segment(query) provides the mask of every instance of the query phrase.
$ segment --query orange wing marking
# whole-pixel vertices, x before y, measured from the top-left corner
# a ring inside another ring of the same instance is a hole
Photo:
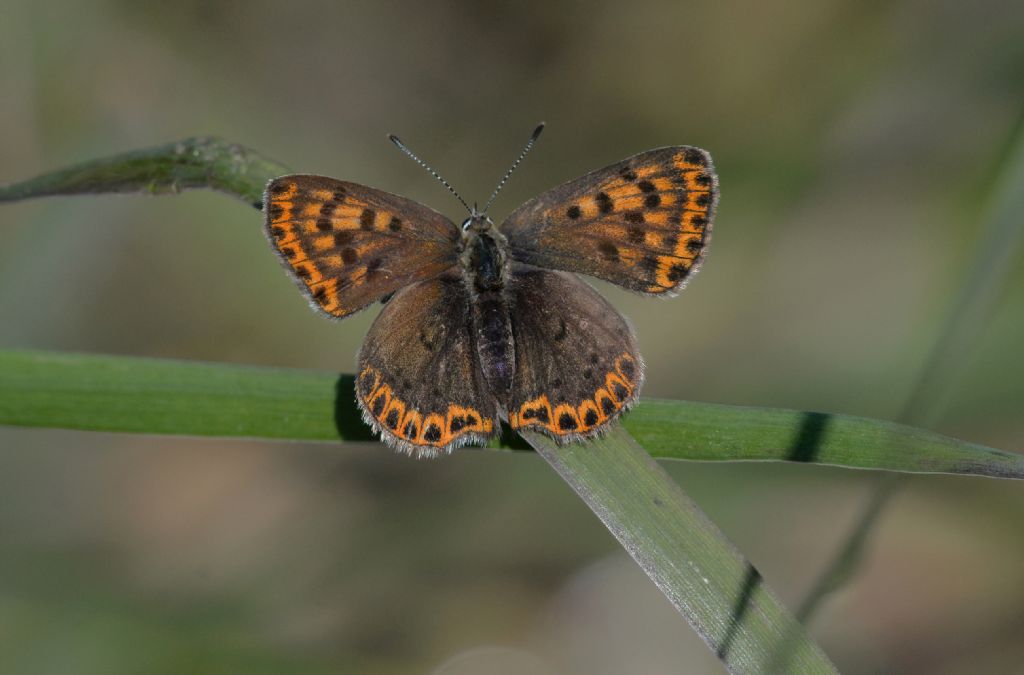
[[[591,399],[585,399],[576,405],[566,402],[553,405],[545,394],[524,402],[517,410],[510,412],[509,423],[512,428],[540,427],[557,436],[584,434],[601,428],[620,410],[631,403],[637,384],[638,369],[635,359],[625,352],[615,359],[614,370],[605,374],[604,379],[605,386],[598,388]]]
[[[494,430],[493,420],[486,418],[476,408],[450,404],[444,412],[422,413],[412,408],[409,403],[396,396],[389,384],[385,383],[375,369],[367,366],[359,376],[357,389],[363,409],[385,430],[400,439],[413,445],[440,448],[447,446],[468,433],[490,434]]]

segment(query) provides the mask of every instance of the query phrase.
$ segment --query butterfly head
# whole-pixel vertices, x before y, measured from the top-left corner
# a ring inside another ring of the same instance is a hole
[[[484,212],[479,212],[475,203],[469,217],[462,222],[461,229],[465,232],[484,232],[494,227],[494,223],[490,217]]]

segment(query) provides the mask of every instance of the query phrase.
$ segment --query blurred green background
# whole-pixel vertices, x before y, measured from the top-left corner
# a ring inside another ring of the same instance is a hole
[[[493,209],[496,220],[547,187],[646,149],[671,144],[699,144],[715,156],[723,192],[706,268],[677,300],[649,300],[600,286],[635,323],[649,368],[647,395],[898,418],[975,257],[1004,160],[1019,138],[1024,96],[1024,7],[1018,1],[873,1],[555,3],[467,2],[37,2],[6,0],[0,8],[0,183],[79,161],[201,134],[216,134],[255,148],[303,172],[328,174],[410,196],[458,218],[461,206],[384,138],[395,131],[471,200],[484,200],[537,121],[549,128]],[[715,659],[562,481],[536,456],[462,451],[442,461],[412,461],[380,447],[176,439],[1,428],[0,433],[0,673],[625,673],[722,672]],[[356,349],[376,310],[333,324],[310,312],[260,234],[260,214],[220,195],[196,192],[173,198],[115,197],[50,199],[0,208],[0,348],[45,348],[351,371]],[[985,479],[923,476],[908,482],[875,530],[859,576],[830,599],[811,629],[844,673],[1024,672],[1024,485]],[[791,607],[797,606],[853,525],[880,475],[817,466],[675,464],[667,468],[748,556]],[[1024,447],[1024,271],[1020,259],[925,404],[935,430],[1007,450]]]

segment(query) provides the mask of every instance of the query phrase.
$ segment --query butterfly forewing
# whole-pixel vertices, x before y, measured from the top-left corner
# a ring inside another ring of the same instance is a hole
[[[495,400],[487,390],[472,337],[469,294],[459,273],[451,272],[399,291],[386,305],[368,332],[358,358],[357,399],[366,419],[390,445],[415,456],[433,456],[467,443],[484,441],[498,431]]]
[[[343,317],[415,281],[435,277],[457,263],[458,228],[448,219],[429,208],[402,197],[361,185],[313,175],[291,175],[271,180],[265,194],[265,229],[272,246],[315,307],[334,317]]]
[[[698,268],[709,241],[717,194],[717,179],[710,156],[698,147],[676,146],[645,152],[557,187],[520,207],[499,227],[508,240],[511,256],[516,260],[538,266],[576,272],[604,279],[632,290],[652,294],[673,293],[681,289]]]
[[[509,426],[541,431],[563,441],[590,436],[600,432],[636,400],[643,380],[642,365],[632,329],[623,317],[597,292],[572,274],[542,270],[519,264],[513,266],[509,286],[517,367],[508,412]]]

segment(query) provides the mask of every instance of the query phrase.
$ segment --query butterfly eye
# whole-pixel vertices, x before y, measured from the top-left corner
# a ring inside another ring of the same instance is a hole
[[[461,226],[463,231],[468,231],[474,219],[471,217],[464,220]]]

